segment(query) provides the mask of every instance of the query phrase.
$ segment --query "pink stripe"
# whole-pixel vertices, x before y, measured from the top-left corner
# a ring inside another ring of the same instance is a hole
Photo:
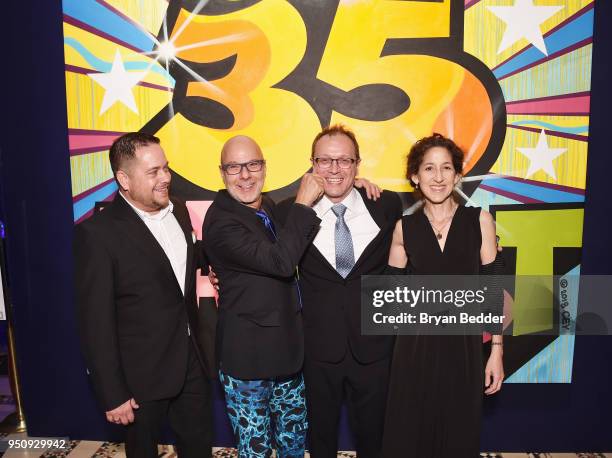
[[[481,0],[465,0],[464,7],[465,11],[466,10],[471,7],[478,3]]]
[[[69,145],[71,152],[83,152],[83,150],[92,151],[100,151],[108,148],[117,137],[122,135],[118,133],[112,136],[106,135],[69,135]]]
[[[562,94],[542,97],[533,98],[524,100],[510,101],[506,102],[506,105],[508,105],[516,103],[520,103],[526,101],[539,101],[550,100],[563,99],[569,97],[576,97],[590,95],[590,91],[584,91],[582,92],[578,92],[566,94]]]
[[[543,201],[538,200],[527,197],[507,191],[488,186],[480,183],[479,188],[511,199],[523,203],[543,203]]]
[[[95,135],[108,136],[115,137],[123,134],[127,132],[111,131],[98,130],[88,129],[84,129],[70,128],[68,130],[70,135]]]
[[[509,114],[577,114],[575,113],[588,115],[590,110],[590,95],[585,95],[581,96],[571,96],[562,98],[543,100],[535,100],[511,102],[506,104],[507,112]]]

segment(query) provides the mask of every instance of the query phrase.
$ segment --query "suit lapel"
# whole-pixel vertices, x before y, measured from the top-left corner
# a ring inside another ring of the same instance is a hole
[[[193,228],[189,216],[188,209],[186,214],[180,211],[176,211],[178,205],[182,205],[172,198],[175,210],[173,213],[183,232],[187,244],[185,280],[184,290],[186,294],[190,281],[191,275],[195,275],[195,267],[194,263],[195,259],[194,248],[194,238]]]
[[[259,232],[264,237],[271,241],[275,241],[274,237],[266,227],[262,220],[257,216],[254,209],[238,202],[230,196],[226,190],[219,190],[216,198],[215,199],[219,206],[232,213],[236,213],[241,215],[240,222],[244,224],[255,232]],[[261,208],[266,212],[278,230],[278,224],[274,217],[274,203],[264,195]]]
[[[377,235],[370,241],[353,267],[347,278],[358,274],[359,270],[365,259],[369,258],[374,250],[378,249],[379,241],[384,238],[389,229],[390,222],[388,221],[382,201],[374,201],[368,198],[364,190],[359,188],[358,191],[361,195],[367,209],[373,219],[380,229]]]
[[[315,243],[311,243],[309,249],[314,258],[316,259],[328,269],[333,275],[338,277],[338,279],[343,279],[336,270],[314,244]]]
[[[363,189],[357,189],[361,196],[368,211],[380,229],[376,236],[367,246],[353,267],[347,278],[357,273],[361,265],[378,246],[379,240],[385,236],[389,223],[386,216],[384,207],[380,201],[376,202],[369,199]],[[328,269],[335,279],[344,281],[342,277],[313,243],[312,243],[309,249],[312,256]]]
[[[180,292],[180,286],[177,280],[168,257],[147,226],[126,201],[118,192],[113,202],[113,209],[117,218],[119,228],[125,232],[136,247],[137,246],[154,263],[161,264],[166,274],[172,278]]]

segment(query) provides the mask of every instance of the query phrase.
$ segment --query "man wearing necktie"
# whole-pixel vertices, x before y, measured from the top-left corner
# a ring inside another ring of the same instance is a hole
[[[279,458],[303,457],[307,427],[303,377],[300,372],[303,364],[303,338],[301,298],[296,279],[296,265],[318,231],[320,220],[310,206],[323,194],[323,178],[308,173],[303,177],[295,202],[289,206],[287,222],[283,227],[275,223],[275,205],[261,194],[265,178],[266,164],[259,146],[250,137],[238,136],[229,140],[222,149],[220,170],[226,189],[219,191],[205,218],[203,229],[207,257],[219,280],[219,314],[217,332],[217,349],[220,371],[220,380],[224,388],[228,413],[238,444],[239,456],[243,458],[269,457],[274,447]]]
[[[311,153],[313,172],[324,178],[324,196],[312,207],[321,221],[320,230],[300,261],[300,275],[299,282],[302,295],[305,345],[305,360],[303,372],[305,377],[309,427],[309,451],[312,458],[335,458],[337,454],[338,427],[342,403],[347,400],[350,424],[355,437],[357,454],[361,458],[372,458],[378,456],[381,444],[390,360],[393,338],[389,336],[361,336],[360,299],[361,275],[381,275],[386,265],[394,227],[402,212],[401,201],[396,193],[384,191],[376,201],[368,199],[364,190],[355,188],[355,179],[360,161],[359,146],[353,133],[344,127],[339,125],[326,128],[314,138]],[[282,220],[290,222],[288,211],[293,203],[291,198],[278,205],[278,212]]]

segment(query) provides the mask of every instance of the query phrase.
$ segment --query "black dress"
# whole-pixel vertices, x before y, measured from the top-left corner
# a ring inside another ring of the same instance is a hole
[[[481,335],[463,336],[397,336],[392,362],[383,444],[383,457],[430,458],[474,458],[479,456],[481,413],[484,385],[484,374]],[[438,241],[423,211],[402,218],[404,246],[409,260],[409,272],[424,275],[442,274],[447,275],[475,275],[479,273],[480,263],[481,232],[479,220],[480,208],[458,206],[450,226],[444,250],[441,251]]]

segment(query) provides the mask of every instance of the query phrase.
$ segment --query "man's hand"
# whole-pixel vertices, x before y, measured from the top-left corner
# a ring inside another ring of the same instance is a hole
[[[380,196],[383,190],[377,185],[364,178],[356,178],[353,185],[357,188],[364,188],[366,192],[368,199],[376,201]]]
[[[320,198],[324,191],[324,180],[321,176],[311,173],[306,173],[302,178],[295,202],[310,207]]]
[[[209,269],[208,278],[212,286],[218,291],[219,289],[219,281],[212,267],[212,265]]]
[[[109,422],[117,424],[127,425],[134,422],[134,414],[133,409],[138,409],[139,407],[134,398],[130,399],[118,407],[112,410],[106,412],[106,417]]]

